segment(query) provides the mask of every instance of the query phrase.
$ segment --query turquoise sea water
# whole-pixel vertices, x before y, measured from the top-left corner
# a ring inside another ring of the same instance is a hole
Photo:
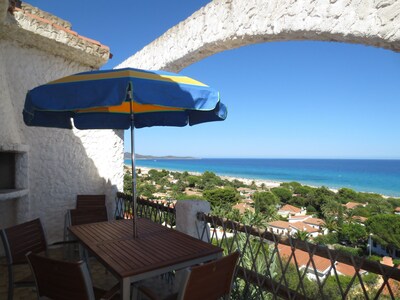
[[[353,159],[204,159],[182,160],[168,160],[158,159],[156,160],[137,160],[136,165],[138,167],[158,168],[179,171],[200,172],[211,171],[219,175],[223,175],[230,176],[253,179],[261,179],[287,182],[290,181],[296,181],[306,185],[319,186],[326,186],[330,188],[337,188],[346,187],[351,188],[357,191],[372,192],[390,196],[400,197],[400,160],[375,160]],[[125,160],[125,164],[130,164],[131,160]]]

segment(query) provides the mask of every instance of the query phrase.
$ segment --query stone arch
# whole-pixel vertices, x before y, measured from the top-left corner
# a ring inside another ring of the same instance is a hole
[[[177,25],[170,29],[157,39],[116,67],[134,67],[148,69],[162,69],[177,72],[188,66],[209,56],[225,50],[232,49],[251,44],[275,41],[306,40],[332,41],[361,44],[388,49],[400,53],[400,1],[396,0],[214,0]]]

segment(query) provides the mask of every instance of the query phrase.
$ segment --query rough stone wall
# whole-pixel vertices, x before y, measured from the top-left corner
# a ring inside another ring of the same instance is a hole
[[[52,80],[75,73],[89,70],[92,65],[89,58],[92,54],[85,53],[83,59],[74,60],[75,54],[71,56],[54,43],[52,47],[40,47],[43,36],[37,36],[33,33],[24,32],[31,37],[27,44],[4,32],[0,17],[0,120],[8,120],[0,123],[0,151],[5,137],[11,144],[17,144],[16,148],[27,152],[16,166],[18,172],[27,180],[24,184],[28,191],[27,195],[13,199],[0,201],[0,228],[23,222],[40,216],[44,225],[49,241],[62,240],[65,213],[67,209],[74,208],[77,194],[106,194],[107,204],[110,216],[113,216],[115,192],[123,187],[123,130],[70,130],[29,127],[23,123],[22,114],[25,97],[28,90]],[[12,18],[6,26],[17,32],[23,29],[14,27]],[[100,61],[96,56],[93,60],[96,64]],[[52,43],[48,40],[47,45]]]
[[[169,30],[156,40],[120,64],[117,68],[132,67],[151,69],[161,69],[178,72],[189,65],[215,53],[251,44],[275,41],[306,40],[334,41],[361,44],[384,48],[400,52],[400,1],[396,0],[214,0],[196,12],[190,17]]]

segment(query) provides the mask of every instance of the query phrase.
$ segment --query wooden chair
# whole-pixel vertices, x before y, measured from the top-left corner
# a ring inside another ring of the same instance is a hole
[[[103,222],[108,221],[107,209],[104,205],[103,207],[87,209],[72,209],[68,211],[69,215],[70,225],[80,225],[99,222]]]
[[[14,281],[14,275],[13,268],[15,265],[28,264],[25,255],[28,252],[38,253],[43,252],[47,252],[48,248],[43,228],[40,219],[36,219],[14,226],[0,230],[0,233],[5,251],[8,271],[8,299],[11,300],[13,299],[14,288],[30,286],[34,286],[34,282],[33,278],[28,278],[18,281]],[[62,244],[65,242],[58,242],[51,245],[57,245]]]
[[[106,206],[105,201],[105,195],[77,195],[76,209],[84,209],[101,208]]]
[[[139,292],[151,300],[170,300],[174,299],[185,300],[215,300],[224,297],[225,299],[229,299],[235,273],[237,263],[241,253],[237,251],[217,260],[184,270],[183,281],[175,284],[174,286],[165,288],[166,284],[159,279],[146,281],[137,287]]]
[[[80,206],[80,208],[68,210],[66,217],[66,220],[64,226],[64,241],[70,241],[71,237],[68,231],[69,226],[86,224],[100,222],[108,221],[108,214],[107,209],[105,205],[99,206],[95,205],[91,206],[85,204]],[[83,204],[85,203],[80,203]]]
[[[75,262],[69,262],[56,260],[44,257],[30,252],[26,255],[34,275],[38,297],[38,299],[69,300],[71,299],[84,300],[107,299],[119,299],[117,294],[119,290],[119,285],[114,286],[111,290],[107,292],[93,287],[87,266],[83,261]]]

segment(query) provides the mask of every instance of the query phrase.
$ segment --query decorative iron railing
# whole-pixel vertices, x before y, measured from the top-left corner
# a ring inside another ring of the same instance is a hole
[[[176,223],[175,212],[175,203],[167,201],[152,200],[148,200],[140,198],[137,199],[138,216],[150,219],[154,222],[171,227],[174,227]],[[131,219],[133,211],[132,196],[122,193],[117,193],[116,200],[116,207],[114,215],[116,219]]]
[[[233,294],[233,299],[391,299],[400,299],[400,269],[369,260],[365,257],[355,256],[320,245],[316,245],[289,237],[278,236],[270,232],[229,220],[209,215],[199,214],[198,218],[205,226],[199,229],[201,239],[206,237],[209,241],[223,248],[226,254],[238,249],[242,252]]]
[[[225,255],[239,249],[241,253],[236,279],[232,295],[232,299],[349,299],[400,299],[400,269],[384,265],[373,261],[369,261],[367,257],[360,257],[318,245],[288,237],[276,235],[270,232],[219,217],[198,213],[198,219],[203,227],[198,228],[199,238],[206,239],[210,242],[224,249]],[[149,218],[155,222],[170,226],[175,226],[175,206],[169,202],[138,199],[138,216]],[[132,214],[132,197],[118,192],[115,218],[130,218]]]

